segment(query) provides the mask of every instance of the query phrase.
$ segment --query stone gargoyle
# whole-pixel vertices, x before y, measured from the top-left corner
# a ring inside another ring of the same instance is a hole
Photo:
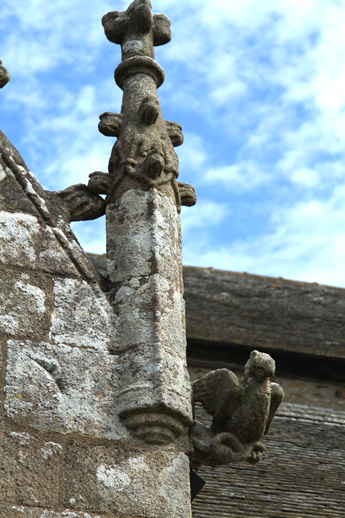
[[[246,462],[254,464],[261,460],[266,448],[262,441],[263,436],[268,433],[273,417],[284,397],[284,392],[278,384],[270,381],[275,372],[275,361],[267,354],[254,350],[245,366],[243,384],[241,385],[236,375],[231,371],[225,368],[210,372],[192,383],[194,404],[198,401],[213,418],[211,426],[206,426],[195,420],[191,435],[193,450],[190,463],[194,469],[204,465],[214,466],[231,463]]]

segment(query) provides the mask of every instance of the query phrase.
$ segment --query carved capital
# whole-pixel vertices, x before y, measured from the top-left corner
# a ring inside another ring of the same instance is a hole
[[[88,190],[92,193],[98,194],[107,195],[112,185],[113,179],[112,174],[96,171],[89,175]],[[195,190],[192,186],[186,183],[177,182],[177,187],[178,191],[181,201],[181,205],[190,207],[195,205],[197,201]]]
[[[192,206],[197,202],[193,188],[187,184],[177,184],[178,170],[178,159],[173,147],[183,144],[182,128],[178,123],[163,120],[157,93],[157,89],[164,80],[164,72],[154,58],[154,46],[170,42],[170,21],[164,14],[152,14],[150,0],[134,0],[125,12],[116,11],[106,14],[102,20],[106,35],[109,40],[122,46],[122,61],[115,70],[115,81],[124,92],[121,114],[106,112],[100,116],[99,131],[105,135],[118,137],[110,157],[108,169],[111,178],[107,179],[100,173],[93,173],[90,178],[89,189],[94,193],[107,195],[106,204],[112,203],[130,189],[156,189],[173,199],[179,212],[181,205]]]

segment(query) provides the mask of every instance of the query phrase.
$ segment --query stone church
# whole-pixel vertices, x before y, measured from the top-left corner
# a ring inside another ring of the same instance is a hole
[[[101,114],[99,128],[103,134],[117,137],[109,162],[108,172],[93,172],[87,185],[79,184],[58,192],[44,191],[6,136],[0,131],[0,518],[278,518],[345,518],[345,470],[344,463],[345,383],[345,290],[325,286],[201,268],[182,267],[180,223],[180,205],[194,206],[196,199],[193,187],[177,181],[178,163],[174,148],[184,142],[180,125],[162,118],[157,92],[165,77],[154,57],[154,47],[170,40],[170,22],[166,16],[153,14],[149,0],[134,0],[125,12],[109,12],[102,21],[107,38],[122,48],[122,60],[115,72],[116,83],[123,91],[122,112]],[[86,255],[70,229],[70,221],[97,218],[106,213],[107,256]],[[0,87],[5,86],[11,77],[0,61]]]

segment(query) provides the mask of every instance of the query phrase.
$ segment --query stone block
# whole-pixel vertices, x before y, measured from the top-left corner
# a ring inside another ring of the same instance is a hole
[[[5,367],[4,357],[3,352],[4,345],[0,339],[0,432],[2,431],[3,423],[4,407],[3,409],[4,399],[4,393],[3,389],[4,385]]]
[[[0,502],[7,503],[14,503],[20,505],[27,505],[57,507],[58,503],[60,486],[60,475],[62,451],[62,446],[54,441],[48,441],[26,432],[0,433]]]
[[[33,215],[38,216],[38,212],[23,190],[18,184],[11,170],[0,162],[0,211],[27,213]]]
[[[148,277],[139,279],[135,278],[123,283],[116,293],[114,299],[117,317],[116,322],[116,339],[114,343],[114,350],[119,352],[135,346],[145,344],[160,343],[165,348],[184,358],[186,345],[185,324],[185,305],[182,295],[171,282],[156,273]]]
[[[64,219],[60,217],[57,223],[57,226],[53,228],[54,235],[64,250],[68,251],[69,259],[75,266],[75,267],[82,275],[86,279],[92,282],[98,281],[98,273],[78,242],[68,223]]]
[[[0,332],[8,335],[17,336],[34,337],[39,340],[48,335],[50,320],[49,298],[51,289],[47,280],[43,275],[35,274],[30,274],[15,272],[1,268],[0,271]]]
[[[93,348],[102,350],[106,353],[111,346],[114,339],[114,311],[108,300],[97,284],[89,284],[85,281],[81,281],[74,279],[57,279],[54,283],[54,311],[52,315],[51,338],[55,343],[60,344],[73,345],[88,348]]]
[[[116,393],[118,389],[117,372],[118,357],[90,349],[73,348],[63,345],[39,344],[10,340],[8,344],[5,395],[5,412],[8,417],[21,426],[28,426],[48,432],[59,432],[64,434],[77,433],[101,438],[116,439],[123,437],[124,430],[117,417],[116,410]]]
[[[107,248],[109,256],[108,261],[108,270],[111,280],[117,283],[136,277],[157,273],[166,278],[182,291],[181,267],[182,265],[180,229],[180,217],[172,200],[168,197],[154,189],[147,191],[133,189],[126,192],[114,205],[110,205],[107,209]]]
[[[15,213],[1,211],[0,214],[0,263],[10,265],[15,265],[48,272],[77,276],[79,275],[73,263],[67,254],[66,250],[56,238],[53,229],[45,224],[41,219],[31,214]]]
[[[120,413],[145,409],[163,408],[181,416],[184,423],[190,422],[192,417],[191,402],[191,391],[189,378],[184,359],[162,348],[160,344],[151,344],[151,348],[139,347],[131,350],[121,355],[121,363],[119,367],[119,384],[117,394],[117,411]]]
[[[0,518],[110,518],[109,516],[92,514],[81,512],[75,512],[68,509],[60,511],[52,511],[47,509],[13,505],[4,505],[0,504]]]
[[[183,453],[169,452],[158,450],[126,453],[104,446],[88,447],[84,445],[71,444],[68,449],[65,460],[65,506],[71,506],[71,502],[75,502],[76,508],[82,508],[89,512],[109,513],[113,516],[137,518],[187,518],[191,516],[190,509],[189,478],[189,460]]]

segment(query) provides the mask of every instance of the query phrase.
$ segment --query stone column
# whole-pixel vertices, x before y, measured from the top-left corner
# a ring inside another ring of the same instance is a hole
[[[186,184],[178,184],[178,159],[173,147],[183,142],[181,128],[178,124],[163,120],[156,89],[164,82],[164,72],[154,59],[153,47],[170,41],[170,22],[166,16],[152,14],[150,1],[135,0],[125,12],[112,12],[104,16],[102,22],[109,40],[122,46],[122,61],[115,71],[115,79],[118,86],[123,89],[123,102],[120,114],[108,112],[100,116],[99,130],[104,134],[118,137],[110,157],[108,173],[93,173],[90,177],[89,187],[93,192],[106,195],[107,268],[110,281],[110,297],[116,313],[116,332],[114,338],[113,353],[119,356],[119,378],[116,409],[128,435],[126,448],[141,448],[151,457],[164,459],[170,476],[160,482],[158,493],[166,495],[170,492],[180,502],[173,513],[170,502],[164,512],[164,504],[159,508],[162,514],[184,518],[190,517],[189,472],[189,430],[192,424],[191,389],[186,363],[185,309],[183,295],[180,213],[181,202],[190,205],[195,203],[193,189]]]
[[[135,0],[125,12],[112,12],[103,17],[106,36],[113,42],[121,44],[123,60],[115,71],[115,81],[124,90],[121,114],[106,113],[101,116],[100,129],[104,134],[118,136],[109,161],[109,174],[93,173],[89,185],[96,192],[106,192],[107,250],[107,264],[109,277],[112,284],[112,299],[117,317],[117,333],[114,340],[114,353],[121,355],[121,378],[117,404],[119,415],[129,431],[149,443],[164,444],[186,436],[192,421],[190,386],[186,365],[185,313],[183,293],[180,221],[181,198],[176,180],[178,173],[178,160],[173,146],[182,143],[181,128],[176,124],[163,121],[156,89],[164,81],[164,72],[154,59],[153,45],[162,44],[170,40],[170,21],[163,15],[152,15],[150,1]],[[102,182],[107,185],[106,190],[97,188]]]

